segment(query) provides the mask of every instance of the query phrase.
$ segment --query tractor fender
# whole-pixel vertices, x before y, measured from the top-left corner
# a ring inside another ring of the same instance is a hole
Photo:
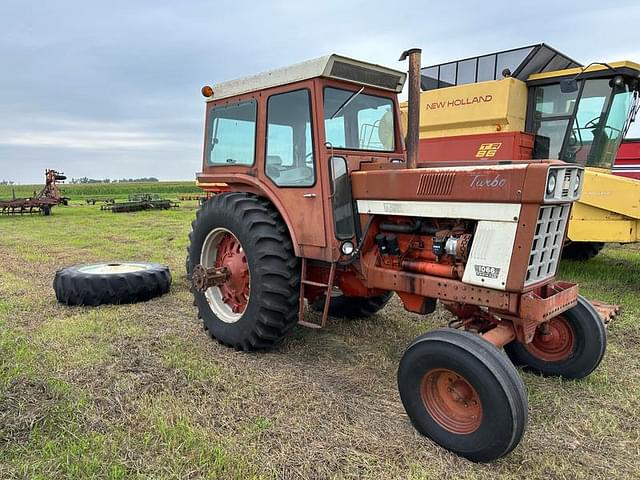
[[[199,175],[197,181],[197,185],[207,192],[218,193],[221,182],[228,186],[228,190],[240,192],[248,192],[267,199],[274,207],[278,212],[285,224],[293,244],[295,255],[299,257],[302,255],[299,242],[290,217],[275,192],[268,186],[267,182],[262,182],[250,175],[244,174],[236,174],[233,173],[222,176],[217,174],[215,177],[215,182],[208,179],[206,175]]]

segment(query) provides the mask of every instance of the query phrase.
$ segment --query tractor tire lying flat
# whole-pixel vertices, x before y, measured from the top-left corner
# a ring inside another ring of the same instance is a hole
[[[161,264],[137,262],[115,262],[113,263],[101,263],[71,266],[58,271],[54,279],[53,286],[58,301],[70,305],[88,305],[95,306],[103,304],[124,304],[145,301],[169,292],[171,282],[171,275],[168,267]]]

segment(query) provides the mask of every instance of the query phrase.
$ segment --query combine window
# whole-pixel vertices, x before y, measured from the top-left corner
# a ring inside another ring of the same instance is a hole
[[[538,158],[557,158],[565,161],[593,167],[611,168],[631,115],[635,108],[635,96],[625,81],[617,85],[612,78],[594,78],[578,82],[579,89],[571,92],[562,92],[559,84],[552,84],[535,87],[533,96],[534,111],[527,129],[537,135],[534,156]]]
[[[207,138],[207,157],[210,165],[250,165],[254,164],[256,125],[256,100],[250,100],[243,102],[213,108],[210,114],[209,127]]]
[[[393,103],[391,99],[364,94],[359,92],[327,87],[324,91],[324,111],[326,140],[335,148],[355,150],[395,151],[394,133],[395,129],[393,111]]]
[[[308,90],[298,90],[272,96],[268,99],[267,114],[267,142],[265,167],[267,176],[278,186],[305,187],[315,185],[315,171],[312,136],[310,97]]]

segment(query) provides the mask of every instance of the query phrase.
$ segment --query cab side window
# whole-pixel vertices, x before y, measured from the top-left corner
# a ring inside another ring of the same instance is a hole
[[[274,95],[268,99],[267,110],[267,140],[265,166],[267,176],[278,186],[299,187],[307,187],[315,184],[315,168],[312,139],[311,110],[310,96],[309,91],[305,89]]]
[[[257,103],[254,99],[234,104],[217,107],[211,111],[207,138],[208,154],[208,164],[213,165],[253,165],[255,154],[256,120]]]

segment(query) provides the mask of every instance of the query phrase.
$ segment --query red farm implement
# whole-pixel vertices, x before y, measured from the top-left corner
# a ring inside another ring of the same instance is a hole
[[[28,198],[15,198],[8,200],[0,200],[0,214],[10,215],[37,214],[50,215],[52,207],[61,204],[68,204],[68,198],[62,196],[57,184],[65,180],[66,176],[60,172],[47,169],[45,185],[41,191]]]

